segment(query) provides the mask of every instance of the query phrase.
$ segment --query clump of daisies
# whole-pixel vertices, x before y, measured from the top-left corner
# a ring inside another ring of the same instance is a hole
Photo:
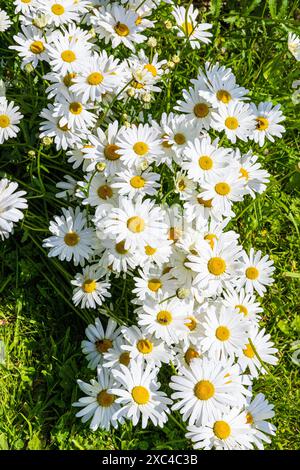
[[[83,422],[90,421],[91,430],[109,429],[129,420],[134,424],[164,426],[172,412],[178,410],[186,424],[187,436],[195,448],[240,449],[262,448],[276,430],[268,420],[274,416],[273,408],[262,394],[252,395],[253,381],[277,362],[276,351],[269,335],[258,325],[262,312],[261,299],[273,281],[274,266],[269,256],[251,248],[248,253],[243,249],[238,233],[229,227],[237,204],[248,197],[255,198],[266,190],[270,175],[263,169],[258,152],[253,150],[282,137],[284,117],[279,104],[250,102],[247,89],[239,85],[232,70],[221,63],[206,62],[200,66],[196,77],[191,79],[173,109],[156,116],[155,98],[172,78],[173,67],[184,58],[177,57],[172,63],[156,51],[155,12],[163,2],[128,0],[108,2],[56,0],[32,0],[26,3],[16,0],[16,12],[20,14],[21,28],[11,48],[19,53],[22,67],[38,68],[43,61],[47,85],[47,106],[41,110],[40,138],[52,140],[57,150],[65,151],[73,172],[57,184],[59,190],[57,197],[64,200],[64,209],[50,223],[50,236],[43,241],[49,255],[76,267],[72,281],[74,306],[100,311],[111,297],[111,287],[129,277],[134,284],[131,310],[132,326],[121,326],[111,319],[104,326],[99,317],[87,328],[82,347],[90,368],[98,374],[88,383],[77,381],[84,395],[74,404]],[[213,25],[199,22],[199,10],[167,3],[171,16],[169,32],[180,47],[196,51],[211,42]],[[175,374],[161,384],[158,373],[170,363]],[[143,102],[143,110],[138,116],[122,112]],[[241,141],[251,145],[247,152],[242,152],[235,146]],[[108,310],[115,319],[119,319],[111,304]],[[166,396],[167,383],[173,392]]]

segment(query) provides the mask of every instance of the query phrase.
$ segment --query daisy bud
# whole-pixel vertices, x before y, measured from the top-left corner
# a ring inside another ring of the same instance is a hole
[[[145,103],[149,103],[151,100],[151,95],[150,93],[146,93],[142,95],[142,99]]]
[[[44,137],[42,140],[42,144],[46,146],[50,146],[53,142],[53,138],[49,137]]]
[[[157,46],[157,41],[155,37],[151,36],[152,37],[149,37],[147,44],[149,47],[154,48]]]
[[[134,88],[131,87],[127,89],[126,92],[129,97],[133,97],[135,95],[135,91]]]
[[[172,61],[168,61],[167,64],[168,67],[170,68],[174,68],[176,64]]]
[[[101,162],[97,164],[96,167],[96,168],[98,172],[102,172],[104,171],[106,167],[106,163],[105,162]]]
[[[128,119],[128,115],[125,113],[123,113],[122,116],[122,120],[127,120]]]
[[[29,63],[25,65],[24,68],[25,72],[29,74],[33,72],[34,70],[34,68],[31,63]]]
[[[131,126],[130,122],[126,121],[125,120],[124,125],[126,128],[130,128]]]
[[[34,150],[30,150],[28,151],[28,155],[30,158],[34,158],[36,156],[36,152]]]
[[[178,64],[180,61],[180,57],[177,55],[175,55],[172,57],[172,61],[176,64]]]
[[[176,295],[180,300],[185,299],[190,294],[190,290],[186,288],[179,288],[178,290],[177,288]]]
[[[46,27],[49,21],[49,17],[46,15],[39,15],[41,16],[37,16],[33,21],[33,25],[40,29],[42,29]]]
[[[170,20],[166,20],[164,23],[165,28],[169,30],[172,29],[173,26],[171,21]]]
[[[149,167],[149,164],[147,160],[145,160],[141,162],[140,164],[140,168],[143,172],[144,171]]]

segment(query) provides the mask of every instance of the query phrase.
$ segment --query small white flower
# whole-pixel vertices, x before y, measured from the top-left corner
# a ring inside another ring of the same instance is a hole
[[[111,293],[107,290],[110,288],[110,283],[105,280],[101,280],[104,276],[104,271],[95,266],[89,266],[84,268],[82,273],[77,273],[74,280],[70,283],[76,287],[73,291],[73,301],[75,306],[80,305],[81,308],[91,308],[95,309],[97,305],[101,306],[106,297],[111,297]]]
[[[10,182],[8,179],[4,178],[0,180],[0,236],[2,240],[8,238],[13,229],[14,224],[21,220],[24,216],[23,211],[28,208],[27,201],[23,196],[27,193],[24,191],[16,191],[19,185],[15,182]]]

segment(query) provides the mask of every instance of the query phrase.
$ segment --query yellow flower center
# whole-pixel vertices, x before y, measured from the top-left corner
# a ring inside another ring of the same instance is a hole
[[[249,411],[246,416],[246,423],[252,425],[254,422],[254,420],[252,415]]]
[[[134,80],[131,82],[131,86],[136,89],[142,89],[144,88],[144,84],[141,83],[136,80]]]
[[[113,346],[113,342],[109,339],[103,338],[105,339],[99,340],[98,339],[95,343],[96,349],[99,353],[105,353]]]
[[[120,156],[117,152],[120,148],[120,147],[114,144],[107,144],[105,148],[104,149],[104,155],[107,160],[114,161],[119,159],[120,157]]]
[[[25,3],[26,4],[31,3],[32,0],[21,0],[21,3]]]
[[[74,83],[73,79],[77,76],[76,75],[75,73],[68,73],[63,79],[63,84],[64,82],[65,86],[69,88],[70,86],[74,84]]]
[[[115,25],[114,29],[117,34],[122,37],[127,37],[130,32],[130,31],[127,25],[120,22],[119,22]]]
[[[185,31],[183,32],[189,36],[191,35],[194,29],[193,25],[191,24],[193,23],[187,22],[183,22],[181,26],[183,31]]]
[[[59,16],[63,14],[64,14],[65,10],[65,8],[60,4],[54,4],[51,8],[52,13],[55,15]]]
[[[202,205],[207,208],[211,208],[212,206],[212,199],[206,200],[202,199],[204,198],[198,197],[197,196],[197,200],[200,205]]]
[[[100,186],[97,191],[98,197],[105,200],[111,198],[113,195],[113,191],[111,187],[105,184],[105,185]]]
[[[115,248],[118,253],[123,255],[127,253],[128,251],[128,250],[124,248],[125,244],[125,241],[122,241],[118,243],[115,246]]]
[[[85,280],[82,286],[82,290],[86,293],[91,293],[95,291],[96,289],[96,281],[94,280],[89,279]]]
[[[203,118],[207,116],[209,113],[209,108],[207,104],[203,103],[198,103],[194,106],[193,111],[197,118]]]
[[[240,178],[245,178],[247,181],[249,178],[249,173],[246,169],[242,168],[241,167],[239,171],[240,175]]]
[[[138,27],[139,23],[140,25],[142,21],[142,17],[140,16],[139,15],[135,21],[135,23]]]
[[[60,126],[60,125],[57,126],[60,130],[64,132],[68,132],[69,130],[68,126],[66,123],[64,126]]]
[[[148,288],[153,292],[157,292],[162,286],[162,284],[160,280],[158,279],[152,279],[148,281]]]
[[[155,66],[151,64],[147,64],[143,67],[146,69],[151,73],[153,77],[156,77],[157,75],[157,70]]]
[[[210,273],[216,276],[218,276],[222,274],[226,271],[226,265],[225,260],[219,257],[212,257],[208,262],[207,266]]]
[[[69,110],[72,114],[77,115],[81,114],[83,110],[83,107],[81,103],[77,102],[71,102],[69,106]]]
[[[174,139],[176,143],[176,144],[181,145],[185,144],[186,142],[186,138],[183,133],[178,133],[174,135]]]
[[[156,319],[159,324],[163,326],[167,326],[167,325],[171,324],[172,320],[172,316],[171,312],[164,310],[158,312]]]
[[[177,187],[179,191],[183,191],[187,188],[186,187],[185,179],[184,178],[180,179],[177,183]]]
[[[229,339],[230,335],[230,330],[225,326],[220,326],[216,329],[215,334],[216,338],[221,341],[225,341]]]
[[[132,392],[131,392],[133,400],[139,405],[144,405],[148,403],[150,398],[150,394],[146,387],[140,386],[135,386],[132,390]]]
[[[200,400],[205,400],[205,401],[213,397],[215,392],[215,388],[213,384],[210,381],[206,380],[201,380],[195,385],[194,390],[194,395]]]
[[[187,318],[185,324],[188,328],[190,331],[194,331],[195,330],[197,326],[197,322],[195,318],[195,317],[190,316],[188,317]]]
[[[153,348],[153,343],[147,339],[142,339],[137,342],[136,346],[139,352],[146,355],[152,352]]]
[[[102,74],[99,72],[92,72],[87,78],[87,84],[95,86],[101,84],[104,78]]]
[[[165,134],[160,137],[165,140],[162,141],[162,147],[166,148],[170,148],[172,147],[172,143],[171,145],[168,140],[169,138],[170,137],[166,134]]]
[[[44,42],[38,41],[33,41],[35,42],[31,43],[30,48],[29,48],[31,52],[35,54],[39,54],[45,51],[45,47],[43,43]]]
[[[139,233],[143,231],[145,227],[145,223],[143,219],[141,217],[137,216],[133,216],[127,220],[127,227],[131,232],[135,233]]]
[[[246,344],[246,346],[244,350],[243,351],[244,355],[249,358],[252,359],[255,355],[255,353],[251,345],[250,344]]]
[[[205,235],[204,239],[208,242],[212,249],[214,248],[215,239],[216,240],[218,239],[216,235],[214,234],[208,234],[206,235]]]
[[[173,241],[174,242],[178,241],[180,239],[181,235],[181,230],[179,228],[175,227],[171,227],[169,230],[168,239]]]
[[[123,352],[119,357],[119,363],[127,367],[129,365],[130,361],[130,354],[127,352]]]
[[[256,119],[257,123],[256,125],[256,129],[260,131],[264,131],[264,130],[268,129],[269,125],[269,122],[267,118],[263,117],[257,117]]]
[[[228,184],[225,182],[220,182],[215,185],[215,189],[216,193],[222,196],[225,196],[229,194],[231,189],[229,184]]]
[[[76,60],[76,56],[74,52],[70,50],[66,50],[61,53],[61,57],[64,62],[71,63],[75,61]]]
[[[220,439],[226,439],[230,436],[231,432],[231,429],[228,423],[224,421],[216,421],[213,427],[213,431],[216,437]]]
[[[257,268],[255,267],[250,267],[246,269],[246,273],[245,273],[247,278],[251,280],[256,280],[259,276],[259,272]]]
[[[239,309],[239,313],[241,313],[245,316],[249,315],[248,314],[248,309],[243,305],[239,304],[234,307],[238,309]]]
[[[231,94],[227,91],[223,89],[222,89],[218,91],[216,96],[218,100],[225,104],[228,104],[231,100],[232,99]]]
[[[198,160],[199,167],[203,170],[210,170],[213,166],[213,161],[211,157],[207,156],[201,156]]]
[[[238,120],[234,117],[227,117],[225,121],[225,125],[228,129],[232,130],[236,130],[239,126],[239,124]]]
[[[7,128],[10,124],[10,119],[8,115],[3,114],[1,115],[0,116],[0,128]]]
[[[142,142],[137,142],[133,145],[133,149],[136,154],[140,156],[142,156],[146,154],[149,150],[149,146],[146,143]]]
[[[64,241],[66,245],[72,247],[76,246],[79,242],[80,240],[80,236],[75,232],[71,231],[71,232],[66,233],[64,237]]]
[[[190,347],[191,348],[188,348],[184,355],[185,362],[186,362],[189,366],[193,358],[199,358],[200,356],[200,355],[194,348]]]
[[[107,391],[105,390],[103,390],[99,392],[97,396],[97,401],[100,406],[105,407],[111,407],[115,400],[115,395],[107,393]]]
[[[147,256],[151,256],[155,254],[157,250],[157,248],[154,248],[149,245],[147,245],[143,248],[145,249],[145,253]]]
[[[130,184],[133,188],[138,189],[143,188],[145,185],[146,181],[143,177],[139,176],[135,176],[130,179]]]

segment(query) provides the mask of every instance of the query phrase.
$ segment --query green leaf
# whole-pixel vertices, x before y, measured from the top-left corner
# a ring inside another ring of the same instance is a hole
[[[8,442],[6,436],[6,434],[2,433],[0,435],[0,450],[9,450]]]
[[[283,320],[280,320],[278,323],[278,327],[284,334],[288,335],[290,331],[289,326],[287,322]]]
[[[215,17],[219,17],[221,10],[222,4],[222,0],[212,0],[211,3],[210,11]]]
[[[43,448],[43,444],[39,437],[39,436],[37,433],[33,435],[33,436],[28,443],[28,449],[31,450],[40,450]]]
[[[268,5],[270,13],[272,18],[275,19],[277,16],[277,1],[275,0],[268,0]]]
[[[248,4],[245,10],[244,9],[244,14],[247,15],[249,15],[261,2],[261,0],[253,0],[249,5],[249,2],[247,2]]]

